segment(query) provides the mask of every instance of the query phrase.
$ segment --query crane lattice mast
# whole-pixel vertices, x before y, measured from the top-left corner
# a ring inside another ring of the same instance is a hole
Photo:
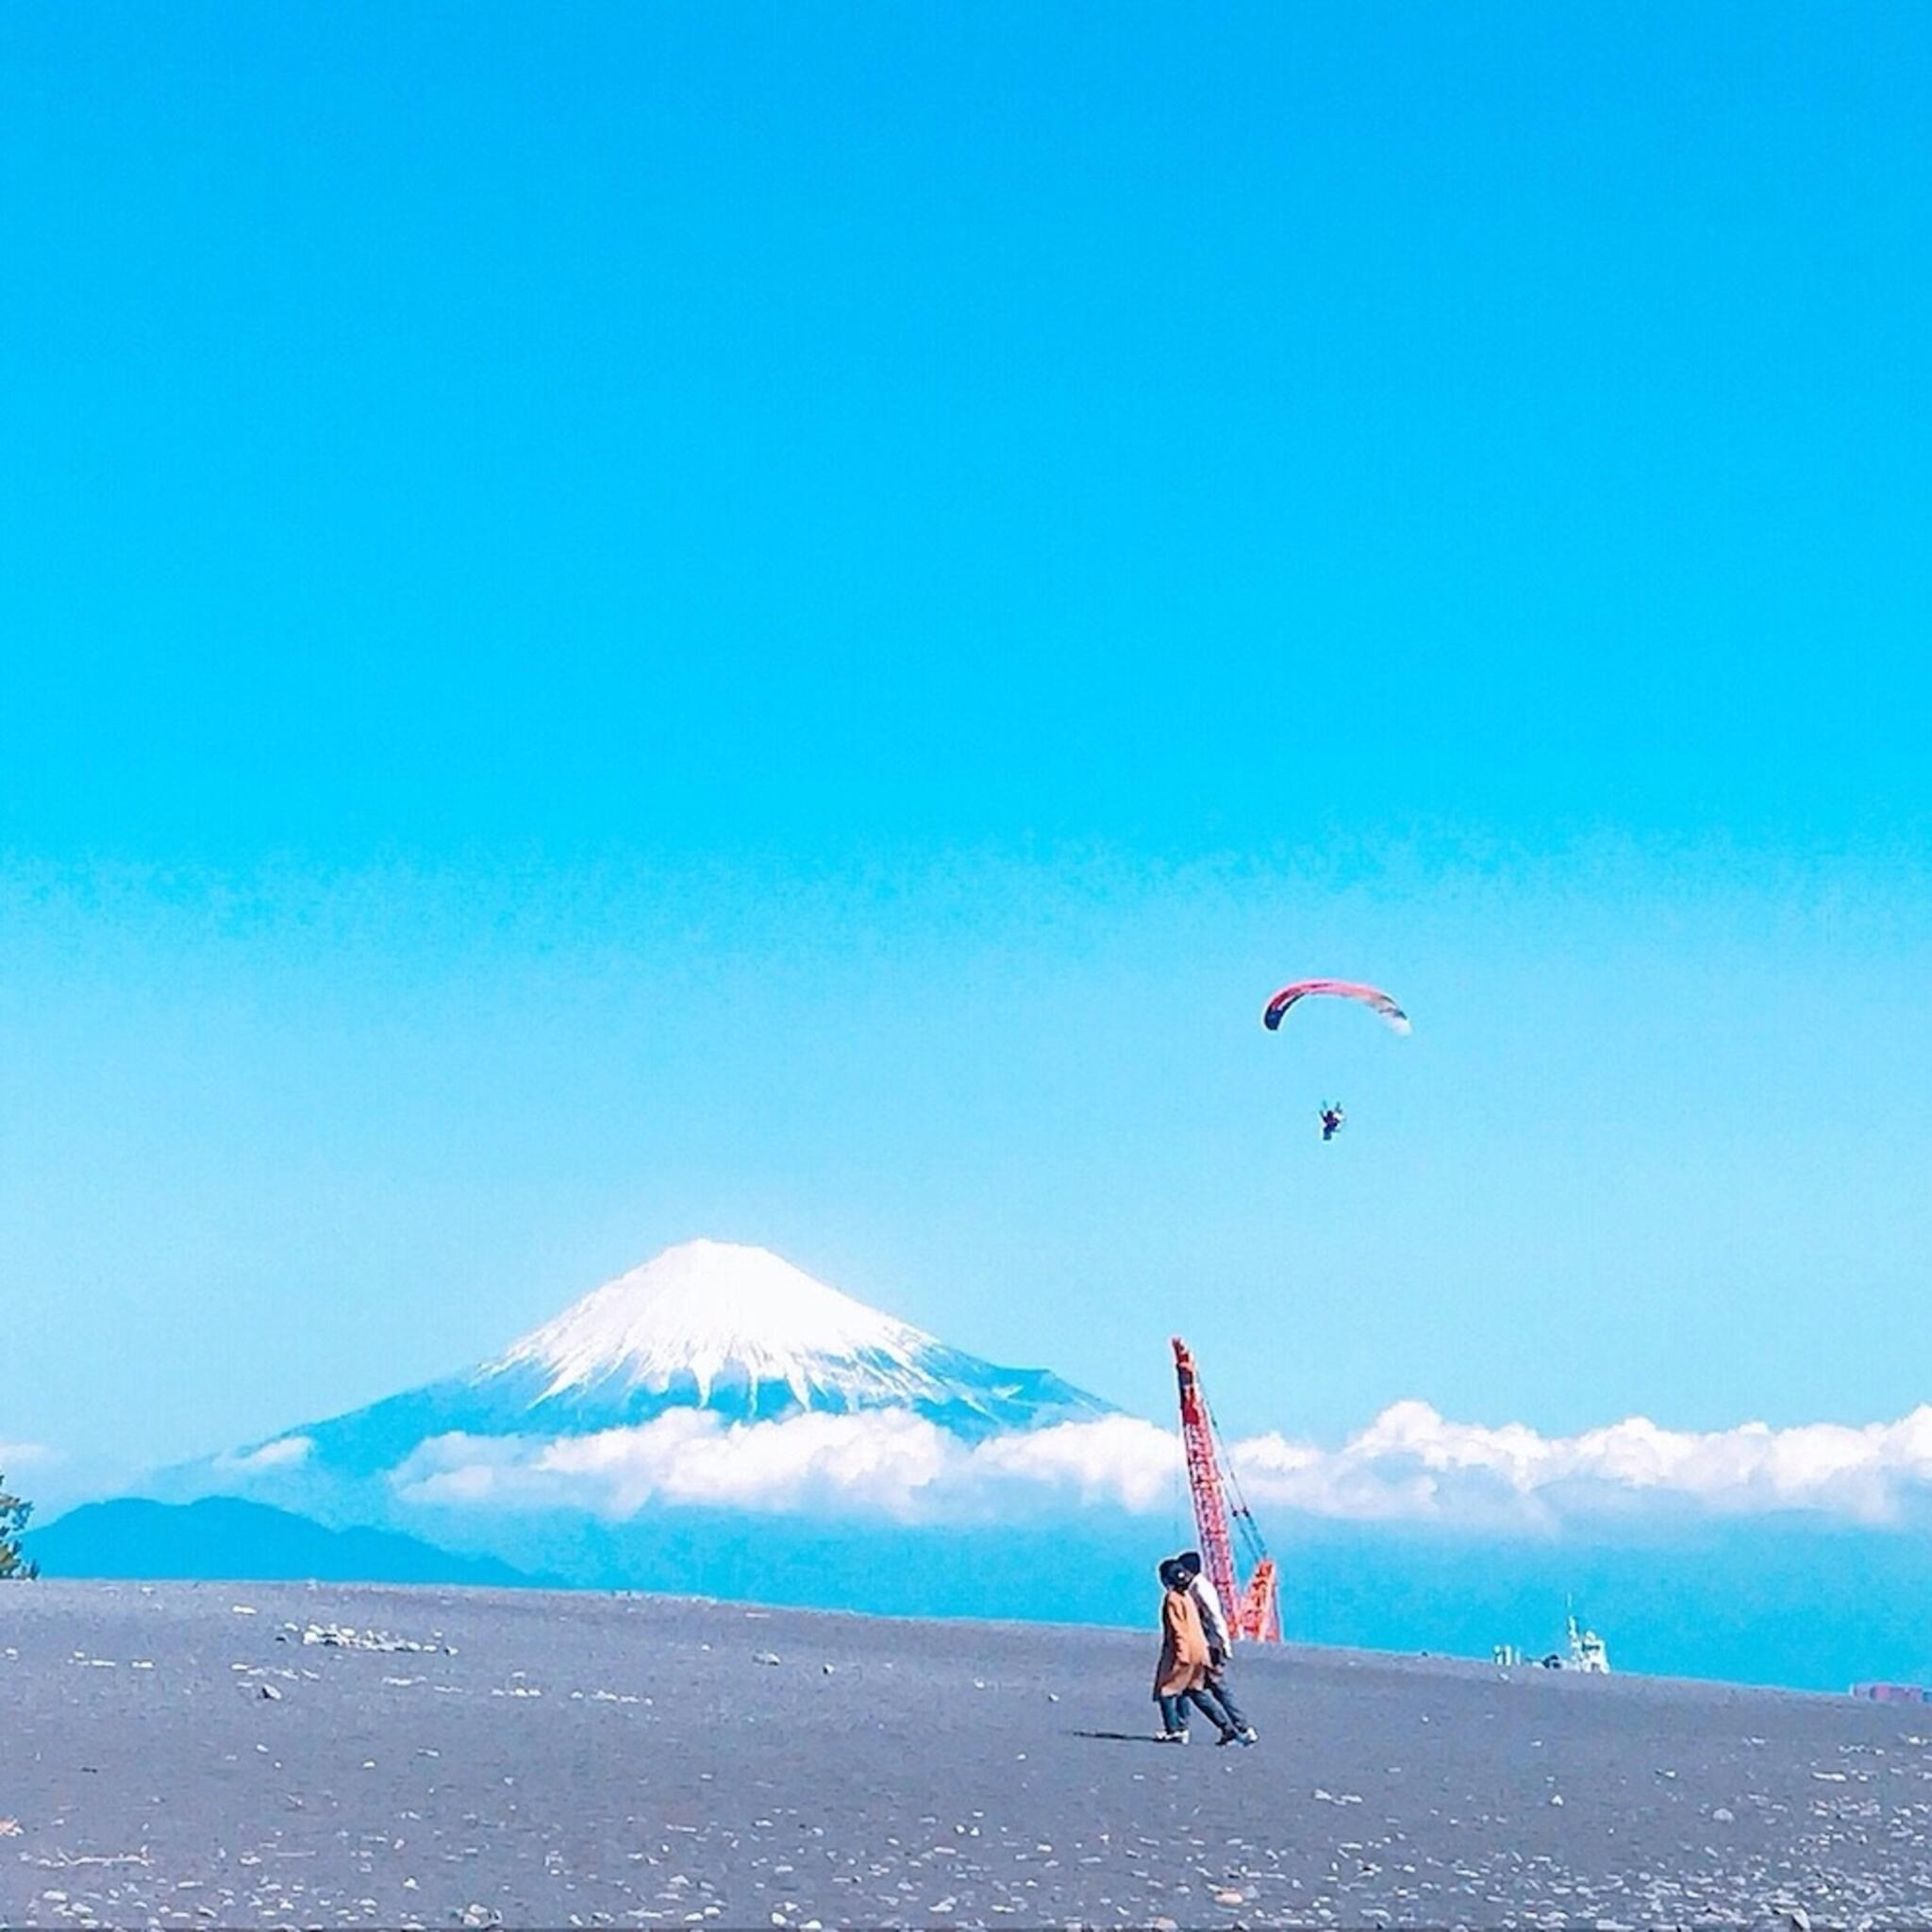
[[[1179,1394],[1181,1429],[1197,1527],[1206,1572],[1229,1618],[1232,1634],[1247,1641],[1280,1641],[1277,1574],[1231,1471],[1224,1472],[1224,1458],[1211,1415],[1201,1391],[1193,1358],[1184,1341],[1176,1336],[1173,1343]],[[1238,1585],[1233,1528],[1239,1526],[1255,1561],[1245,1590]],[[1236,1506],[1229,1511],[1226,1489],[1234,1489]]]

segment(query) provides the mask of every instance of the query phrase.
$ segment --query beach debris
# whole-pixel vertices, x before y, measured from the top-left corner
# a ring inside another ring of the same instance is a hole
[[[261,1682],[257,1687],[258,1696],[263,1699],[273,1701],[280,1701],[283,1696],[282,1691],[273,1684]]]
[[[0,1837],[13,1837],[21,1835],[22,1828],[17,1819],[10,1817],[0,1818]]]
[[[754,1661],[760,1665],[770,1667],[778,1666],[782,1660],[776,1653],[769,1651],[761,1651],[755,1654]]]
[[[341,1624],[310,1623],[305,1625],[291,1623],[283,1625],[277,1641],[286,1641],[289,1633],[296,1633],[302,1644],[383,1652],[456,1655],[456,1648],[439,1641],[416,1640],[379,1630],[363,1630]]]

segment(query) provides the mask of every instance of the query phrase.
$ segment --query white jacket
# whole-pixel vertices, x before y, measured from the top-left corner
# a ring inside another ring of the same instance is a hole
[[[1210,1650],[1217,1663],[1225,1659],[1231,1653],[1230,1633],[1217,1592],[1204,1572],[1192,1579],[1189,1589],[1198,1608]]]

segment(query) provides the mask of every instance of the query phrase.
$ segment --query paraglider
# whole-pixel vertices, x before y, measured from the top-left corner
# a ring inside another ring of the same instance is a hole
[[[1394,1031],[1405,1036],[1412,1030],[1407,1015],[1391,994],[1374,986],[1328,978],[1295,982],[1282,988],[1269,1000],[1262,1016],[1264,1026],[1271,1031],[1278,1031],[1286,1015],[1296,1003],[1310,996],[1334,996],[1363,1003]],[[1323,1102],[1319,1114],[1323,1143],[1332,1142],[1346,1124],[1346,1112],[1340,1103]]]
[[[1406,1035],[1411,1031],[1410,1022],[1401,1007],[1389,993],[1370,985],[1329,979],[1315,979],[1291,983],[1278,991],[1269,1001],[1262,1016],[1263,1025],[1270,1031],[1278,1030],[1289,1008],[1306,997],[1320,995],[1342,997],[1365,1004],[1396,1032]]]

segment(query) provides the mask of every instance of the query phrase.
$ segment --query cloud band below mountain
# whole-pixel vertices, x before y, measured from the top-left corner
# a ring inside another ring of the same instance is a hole
[[[1070,1423],[968,1444],[905,1410],[808,1415],[736,1425],[704,1410],[675,1410],[638,1426],[554,1439],[442,1436],[422,1445],[391,1478],[401,1500],[449,1507],[516,1508],[575,1507],[620,1520],[654,1504],[883,1515],[901,1521],[995,1518],[1058,1507],[1108,1507],[1141,1515],[1169,1511],[1184,1474],[1174,1434],[1130,1416]],[[1571,1437],[1545,1437],[1525,1426],[1454,1424],[1420,1401],[1394,1405],[1335,1450],[1270,1434],[1232,1445],[1232,1465],[1250,1504],[1267,1510],[1333,1519],[1529,1528],[1675,1507],[1728,1515],[1802,1509],[1875,1524],[1899,1521],[1932,1495],[1932,1407],[1890,1424],[1772,1427],[1757,1422],[1716,1432],[1672,1431],[1639,1417]]]

